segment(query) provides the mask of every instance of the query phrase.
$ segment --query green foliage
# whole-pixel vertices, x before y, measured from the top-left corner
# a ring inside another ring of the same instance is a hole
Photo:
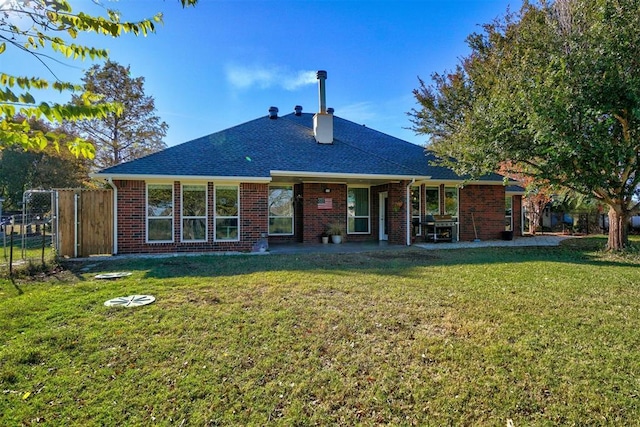
[[[127,33],[144,36],[155,31],[155,25],[162,22],[162,14],[136,22],[121,22],[119,12],[107,8],[105,16],[93,16],[83,12],[74,12],[69,2],[65,0],[32,0],[28,1],[5,1],[0,3],[0,55],[12,48],[34,56],[49,70],[46,60],[55,60],[42,51],[48,50],[72,60],[102,60],[108,57],[107,50],[75,43],[82,33],[91,33],[112,37],[119,37]],[[81,86],[68,82],[62,82],[54,75],[54,81],[36,77],[14,76],[0,72],[0,148],[17,145],[26,149],[33,148],[42,149],[49,144],[58,149],[61,143],[60,139],[30,128],[28,120],[20,124],[12,123],[11,119],[18,115],[31,119],[45,119],[52,123],[60,124],[64,121],[71,121],[104,118],[108,115],[121,113],[121,107],[115,103],[98,103],[92,92],[85,92]],[[49,88],[76,94],[76,105],[63,105],[39,102],[30,91]],[[93,157],[94,149],[90,142],[81,138],[64,143],[75,156]],[[180,0],[183,7],[195,5],[198,0]]]
[[[166,145],[162,140],[169,126],[157,116],[153,97],[144,94],[144,77],[131,77],[130,67],[125,67],[108,59],[103,65],[93,65],[85,74],[83,78],[85,92],[98,95],[97,99],[90,101],[91,105],[120,105],[120,111],[108,113],[101,117],[77,120],[68,124],[69,129],[92,143],[95,148],[94,168],[100,169],[112,166],[162,150]],[[82,97],[73,95],[72,105],[84,105],[86,101]]]
[[[640,55],[640,6],[636,0],[605,0],[597,2],[582,0],[559,0],[539,5],[525,3],[520,12],[484,26],[484,31],[467,38],[472,52],[451,74],[433,76],[433,84],[429,86],[422,81],[414,93],[422,108],[412,113],[415,131],[431,135],[431,148],[442,158],[442,162],[460,172],[476,175],[496,170],[505,161],[532,177],[570,188],[585,195],[593,195],[611,208],[611,215],[625,223],[628,217],[639,210],[640,184],[640,83],[637,60]],[[627,243],[624,229],[611,228],[610,247],[620,249]]]
[[[51,146],[45,146],[41,149],[24,150],[21,146],[15,145],[6,148],[0,152],[0,193],[5,199],[3,210],[20,210],[24,190],[41,188],[45,189],[83,186],[88,177],[89,167],[87,160],[75,157],[72,153],[66,150],[59,151]],[[30,129],[48,135],[64,144],[69,140],[76,140],[59,129],[55,129],[41,121],[31,120],[29,124]],[[21,125],[26,120],[16,117],[15,122]]]
[[[332,223],[327,226],[327,232],[326,230],[327,235],[332,236],[342,236],[344,233],[344,227],[342,224],[338,223]]]

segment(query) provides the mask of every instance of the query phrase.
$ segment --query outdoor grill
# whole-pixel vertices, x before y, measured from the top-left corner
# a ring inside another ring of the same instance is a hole
[[[457,236],[458,222],[450,215],[427,215],[424,224],[426,228],[425,233],[426,240],[435,242],[442,241],[453,241],[457,240]]]

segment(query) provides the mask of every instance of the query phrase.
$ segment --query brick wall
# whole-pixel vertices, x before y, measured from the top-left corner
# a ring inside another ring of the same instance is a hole
[[[473,227],[473,221],[474,219],[479,239],[484,240],[492,240],[501,238],[501,232],[505,230],[505,187],[501,185],[467,185],[459,191],[459,241],[471,241],[475,239],[475,235]]]
[[[268,201],[268,184],[260,184],[244,183],[240,185],[240,217],[239,222],[241,237],[239,242],[214,242],[214,183],[207,183],[208,197],[208,235],[207,242],[180,242],[181,222],[181,184],[177,181],[173,183],[174,193],[174,242],[166,243],[146,243],[146,186],[144,181],[113,181],[118,189],[118,253],[161,253],[227,251],[250,251],[255,243],[260,239],[262,233],[268,233],[268,218],[266,214]]]
[[[388,212],[389,227],[388,234],[388,240],[390,244],[401,245],[405,245],[407,238],[407,209],[411,210],[411,206],[407,206],[407,188],[408,182],[402,181],[402,182],[389,185],[388,198],[389,207]]]
[[[180,243],[180,193],[181,189],[180,182],[174,182],[174,243],[146,243],[146,186],[144,181],[115,181],[118,191],[118,253],[146,253],[232,251],[250,251],[263,233],[268,233],[268,185],[247,183],[240,184],[240,218],[239,222],[241,237],[239,242],[214,242],[214,183],[208,183],[208,242]],[[407,181],[370,187],[370,234],[346,234],[347,202],[347,184],[308,183],[294,185],[295,221],[295,234],[291,236],[269,236],[269,242],[300,242],[308,244],[320,243],[320,235],[325,232],[329,224],[336,222],[344,227],[346,241],[353,242],[377,241],[379,234],[379,194],[386,191],[388,195],[388,235],[390,244],[406,245],[407,227]],[[504,228],[505,207],[504,203],[505,189],[502,185],[467,185],[459,191],[459,240],[470,241],[475,238],[471,213],[473,213],[479,238],[484,240],[499,239]],[[521,196],[513,196],[514,235],[521,234]],[[332,199],[332,209],[318,209],[319,199]],[[421,188],[423,217],[425,204],[423,184]],[[443,185],[439,194],[444,198]]]
[[[118,253],[133,253],[142,251],[146,231],[145,222],[146,187],[144,181],[113,181],[118,189],[118,209],[117,213],[118,223]]]
[[[513,195],[513,224],[514,236],[520,236],[523,234],[522,225],[522,195]]]
[[[240,199],[241,203],[240,210],[241,243],[248,242],[252,246],[264,233],[265,237],[268,233],[268,184],[244,183],[240,185]]]
[[[303,183],[298,192],[302,197],[301,201],[296,202],[296,229],[302,243],[319,243],[321,234],[326,231],[329,224],[338,223],[342,225],[344,230],[344,240],[350,242],[360,242],[377,241],[379,234],[379,193],[387,191],[388,195],[389,211],[388,215],[389,227],[389,244],[406,244],[406,215],[403,208],[406,203],[406,188],[408,181],[371,187],[369,194],[370,204],[370,233],[364,234],[346,234],[347,208],[347,194],[348,186],[344,184],[312,183]],[[318,199],[328,199],[332,199],[332,209],[318,209]],[[276,239],[272,236],[269,241],[285,241],[281,238]],[[331,192],[325,192],[327,188]]]
[[[321,234],[327,230],[329,224],[336,223],[341,224],[343,228],[343,236],[345,240],[351,241],[351,236],[346,236],[346,226],[347,208],[346,204],[347,192],[347,186],[343,184],[305,183],[302,186],[302,192],[303,198],[300,204],[303,224],[302,239],[302,243],[319,243]],[[331,199],[332,203],[332,209],[319,209],[318,205],[319,199]],[[326,193],[325,188],[331,191]]]

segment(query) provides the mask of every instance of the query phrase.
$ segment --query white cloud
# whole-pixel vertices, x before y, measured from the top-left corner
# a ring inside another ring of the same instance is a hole
[[[293,91],[301,87],[312,84],[316,84],[316,71],[292,71],[283,67],[275,66],[251,66],[253,67],[234,65],[233,64],[226,67],[226,77],[229,83],[235,87],[241,89],[247,89],[255,86],[261,89],[267,89],[275,86],[279,86],[288,91]]]
[[[285,76],[281,84],[287,90],[293,91],[303,86],[309,85],[313,85],[317,84],[317,80],[316,71],[298,71],[295,75],[291,75]]]
[[[366,124],[375,121],[379,116],[376,106],[373,102],[359,102],[352,104],[341,106],[336,109],[336,114],[348,120],[358,123]]]

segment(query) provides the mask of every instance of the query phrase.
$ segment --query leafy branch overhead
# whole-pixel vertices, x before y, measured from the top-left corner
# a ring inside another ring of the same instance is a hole
[[[99,103],[97,95],[85,91],[82,85],[60,80],[47,64],[51,61],[58,61],[50,52],[71,60],[103,60],[108,58],[107,50],[76,42],[82,33],[92,33],[116,38],[129,33],[139,37],[155,32],[157,24],[162,23],[162,14],[157,14],[150,18],[135,22],[121,21],[121,16],[116,10],[106,9],[105,16],[95,16],[81,11],[75,12],[67,0],[34,0],[26,1],[8,0],[0,3],[0,55],[12,49],[34,56],[53,78],[8,75],[0,70],[0,148],[19,144],[26,149],[42,149],[50,144],[59,149],[60,139],[51,134],[30,127],[29,120],[13,120],[17,116],[32,119],[45,119],[52,123],[103,118],[110,114],[120,114],[123,108],[116,103]],[[38,102],[32,91],[51,89],[74,94],[75,105],[61,105],[57,103]],[[64,144],[77,156],[93,157],[94,149],[90,142],[77,138]],[[180,0],[183,7],[195,5],[198,0]]]

